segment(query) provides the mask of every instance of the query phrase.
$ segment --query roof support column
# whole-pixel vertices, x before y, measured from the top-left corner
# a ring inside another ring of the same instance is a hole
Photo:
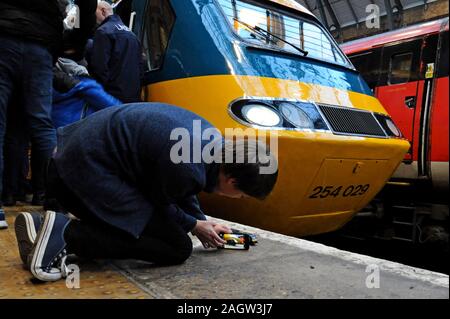
[[[390,0],[384,0],[386,13],[387,15],[387,19],[388,29],[393,31],[394,25],[393,11],[391,5]]]
[[[338,35],[339,40],[342,40],[341,27],[334,10],[333,9],[329,0],[323,0],[330,16],[332,20],[333,24],[332,26],[334,26]]]
[[[323,23],[326,27],[328,30],[330,26],[329,26],[326,15],[324,8],[323,1],[321,0],[316,0],[316,6],[317,6]]]

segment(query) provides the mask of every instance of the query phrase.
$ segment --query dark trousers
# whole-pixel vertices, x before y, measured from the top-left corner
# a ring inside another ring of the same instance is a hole
[[[118,229],[99,219],[88,210],[81,201],[62,181],[52,161],[50,161],[47,177],[47,198],[55,198],[64,209],[80,219],[70,222],[64,234],[68,252],[73,253],[80,257],[92,259],[137,259],[162,265],[181,264],[192,254],[192,241],[181,226],[163,214],[155,213],[138,240],[124,231]]]
[[[22,104],[19,98],[15,95],[12,102],[8,110],[8,116],[6,134],[4,140],[4,163],[3,186],[3,197],[5,198],[9,196],[13,199],[19,198],[23,200],[29,187],[28,187],[27,179],[29,168],[29,159],[28,155],[29,147],[29,136],[24,124],[25,120],[25,117],[22,110]]]
[[[49,51],[43,46],[30,42],[6,36],[0,35],[0,193],[2,193],[3,167],[3,148],[6,125],[7,110],[13,90],[17,90],[22,96],[26,125],[29,132],[32,144],[32,153],[35,158],[32,169],[34,174],[42,177],[35,179],[36,184],[42,183],[45,170],[45,165],[50,157],[56,145],[56,135],[51,118],[52,96],[52,57]],[[35,185],[39,189],[41,185]]]

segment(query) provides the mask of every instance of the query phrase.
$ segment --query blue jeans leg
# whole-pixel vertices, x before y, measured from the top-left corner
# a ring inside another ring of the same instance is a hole
[[[24,92],[24,106],[32,144],[32,156],[31,163],[33,189],[34,193],[43,193],[45,189],[45,185],[44,180],[46,164],[51,156],[52,152],[56,145],[56,133],[51,119],[52,97],[52,80],[53,76],[52,65],[52,57],[50,53],[46,48],[33,44],[27,44],[25,55],[30,58],[25,59],[24,66],[23,88]]]
[[[20,43],[8,37],[0,36],[0,194],[2,193],[3,173],[3,149],[6,126],[7,110],[15,83],[17,82],[17,75],[20,71],[21,52],[22,48]],[[2,204],[0,200],[0,208]]]

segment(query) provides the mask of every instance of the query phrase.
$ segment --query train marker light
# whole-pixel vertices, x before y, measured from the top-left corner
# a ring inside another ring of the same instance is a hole
[[[281,113],[287,121],[293,125],[298,128],[305,129],[313,129],[314,125],[312,121],[309,116],[305,112],[295,105],[291,103],[287,102],[283,102],[279,105]]]

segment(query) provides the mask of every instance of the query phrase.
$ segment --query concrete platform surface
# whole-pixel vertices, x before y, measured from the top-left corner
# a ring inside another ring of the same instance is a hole
[[[257,234],[259,243],[248,251],[204,249],[199,241],[194,237],[194,252],[184,265],[168,267],[153,267],[139,261],[113,262],[120,272],[144,290],[158,298],[342,298],[386,298],[390,299],[403,298],[418,298],[422,299],[441,298],[449,299],[449,279],[447,275],[411,267],[400,264],[344,251],[307,241],[213,218],[208,218],[241,230]]]
[[[319,244],[217,219],[209,218],[241,230],[256,233],[259,242],[248,251],[211,249],[205,250],[197,239],[193,237],[194,249],[193,255],[182,265],[166,267],[158,267],[148,263],[133,260],[113,261],[80,262],[80,288],[69,290],[63,281],[37,285],[30,281],[31,274],[22,268],[17,249],[13,228],[13,220],[19,210],[30,210],[24,206],[13,210],[9,209],[7,213],[10,229],[0,231],[0,298],[166,298],[197,299],[201,298],[216,299],[302,298],[349,298],[354,299],[379,298],[398,299],[396,298],[449,299],[449,276],[340,250]]]

